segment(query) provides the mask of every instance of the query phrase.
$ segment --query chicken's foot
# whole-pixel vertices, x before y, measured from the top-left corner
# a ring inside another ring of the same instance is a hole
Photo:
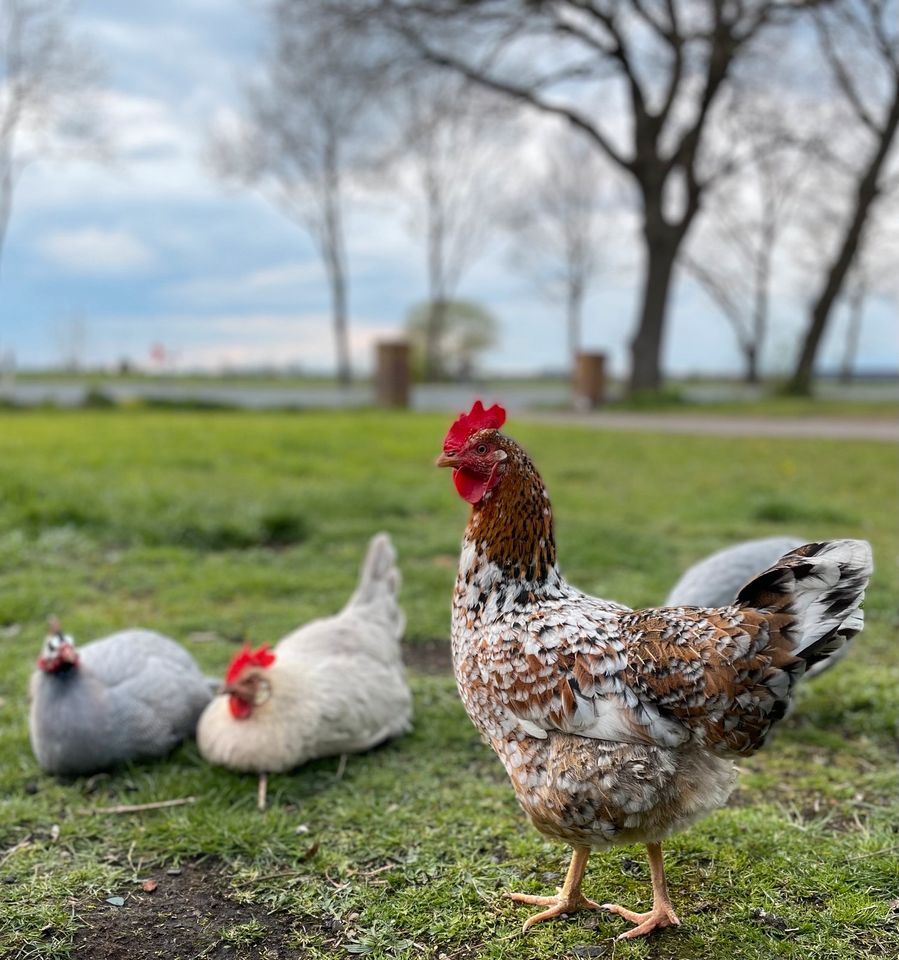
[[[655,930],[679,925],[680,921],[674,910],[668,894],[661,848],[661,844],[647,844],[653,888],[653,906],[651,911],[644,913],[638,913],[615,904],[603,904],[601,908],[614,912],[635,925],[633,928],[620,935],[617,940],[631,939],[649,934]]]
[[[265,811],[267,802],[267,783],[268,775],[264,771],[259,774],[258,792],[257,797],[257,808],[261,811]]]
[[[506,893],[507,897],[517,902],[545,906],[549,908],[528,918],[523,925],[522,931],[525,932],[536,923],[548,919],[586,909],[600,909],[599,905],[583,896],[579,890],[590,852],[590,847],[574,846],[572,857],[564,883],[556,896],[540,896],[518,893]]]

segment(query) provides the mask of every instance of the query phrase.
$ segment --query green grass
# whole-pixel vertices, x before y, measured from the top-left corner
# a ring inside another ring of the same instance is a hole
[[[411,736],[350,762],[342,782],[334,779],[335,760],[324,760],[270,780],[270,810],[257,814],[253,779],[206,766],[189,743],[164,762],[133,765],[97,782],[59,782],[39,772],[27,745],[26,687],[48,613],[57,612],[69,630],[85,640],[131,624],[149,625],[180,638],[208,671],[221,673],[240,639],[273,641],[297,623],[338,608],[353,587],[366,539],[379,528],[390,531],[400,552],[410,644],[447,637],[449,599],[465,512],[445,473],[431,468],[447,423],[444,417],[391,414],[285,414],[100,412],[0,414],[0,882],[0,938],[0,957],[64,956],[109,895],[133,896],[139,879],[204,856],[227,872],[230,896],[246,905],[246,920],[222,927],[214,956],[265,956],[269,913],[288,928],[297,957],[534,958],[602,956],[685,959],[890,957],[899,953],[899,916],[889,905],[899,897],[899,736],[895,487],[899,457],[889,444],[667,437],[509,423],[541,467],[554,501],[561,561],[568,577],[587,590],[638,606],[658,602],[685,564],[730,541],[772,533],[869,538],[879,566],[866,603],[868,628],[848,661],[809,688],[768,749],[743,762],[739,788],[730,805],[667,844],[670,884],[684,927],[643,942],[612,944],[624,922],[586,913],[518,933],[528,910],[501,898],[502,890],[550,891],[561,879],[568,854],[526,825],[498,762],[465,718],[450,677],[413,675],[417,723]],[[648,869],[639,847],[594,856],[588,870],[586,894],[636,907],[648,901]],[[86,807],[196,796],[195,805],[133,815],[89,816]]]

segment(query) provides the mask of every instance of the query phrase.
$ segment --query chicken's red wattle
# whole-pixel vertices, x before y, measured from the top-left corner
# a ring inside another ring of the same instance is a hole
[[[487,480],[475,473],[465,468],[454,468],[453,473],[453,480],[457,490],[461,497],[470,503],[474,504],[481,500],[487,489]]]
[[[245,719],[249,717],[252,711],[252,705],[248,702],[237,696],[232,694],[229,698],[229,708],[233,717],[237,719]]]

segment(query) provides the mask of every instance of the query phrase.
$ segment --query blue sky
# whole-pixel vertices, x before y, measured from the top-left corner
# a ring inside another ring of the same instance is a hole
[[[28,168],[17,192],[0,279],[0,350],[12,348],[23,367],[58,364],[69,348],[76,330],[82,361],[106,364],[125,357],[144,364],[153,343],[164,343],[181,367],[298,363],[309,369],[328,369],[332,355],[325,279],[309,239],[257,194],[226,189],[211,176],[203,160],[207,133],[217,116],[233,107],[241,77],[252,70],[262,42],[261,24],[251,4],[237,0],[183,0],[127,5],[111,0],[82,0],[74,23],[91,41],[107,70],[101,105],[109,114],[118,156],[111,166],[49,160]],[[355,207],[349,221],[353,347],[357,368],[368,364],[374,339],[399,330],[408,307],[424,296],[424,258],[391,197],[382,195]],[[485,359],[486,368],[509,372],[563,367],[565,360],[564,328],[557,309],[537,296],[528,281],[512,270],[498,240],[465,276],[459,294],[485,302],[501,320],[501,340]],[[587,305],[583,345],[609,352],[616,370],[623,371],[633,324],[638,281],[634,241],[626,231],[610,237],[603,255],[608,265]],[[664,357],[669,372],[738,372],[741,363],[730,329],[690,281],[679,282]],[[860,350],[861,367],[896,366],[895,304],[883,299],[870,302]],[[803,305],[794,291],[778,292],[768,354],[771,366],[783,371],[793,349]],[[844,319],[841,314],[826,344],[825,361],[838,355]]]

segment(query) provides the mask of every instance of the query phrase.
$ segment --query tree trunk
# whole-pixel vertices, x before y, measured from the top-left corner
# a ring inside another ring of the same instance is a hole
[[[759,383],[758,357],[759,352],[758,345],[754,342],[748,342],[744,344],[743,351],[746,364],[744,380],[746,384],[755,385]]]
[[[441,295],[430,301],[425,336],[425,342],[423,372],[423,379],[427,382],[443,379],[446,373],[441,350],[444,335],[447,309],[447,302]]]
[[[841,383],[848,384],[852,382],[854,373],[855,361],[859,345],[866,291],[864,282],[860,279],[851,289],[848,303],[849,309],[848,324],[841,367],[840,378]]]
[[[570,366],[573,374],[577,356],[580,350],[582,317],[583,285],[575,280],[569,280],[566,299],[566,320],[568,353]]]
[[[348,331],[348,317],[345,272],[342,255],[338,254],[335,258],[329,270],[332,296],[332,306],[337,367],[337,378],[339,383],[344,386],[349,386],[352,381],[352,373]]]
[[[812,308],[810,320],[796,367],[788,386],[789,392],[801,395],[810,394],[816,356],[835,302],[839,296],[858,248],[867,217],[879,193],[878,180],[899,124],[899,83],[897,83],[891,108],[877,146],[857,189],[854,208],[846,233],[826,276],[823,288]]]
[[[766,213],[761,242],[756,255],[754,280],[755,286],[752,319],[748,336],[744,344],[744,351],[746,359],[746,383],[753,385],[760,383],[759,362],[768,328],[771,269],[777,237],[777,225],[775,209],[769,201],[766,205]]]
[[[648,229],[644,234],[646,249],[646,264],[645,277],[638,329],[631,343],[631,370],[628,391],[631,395],[643,391],[656,391],[662,386],[661,355],[664,327],[673,270],[681,238],[674,233],[650,235]]]
[[[324,207],[323,254],[331,292],[332,319],[335,344],[337,380],[343,386],[350,386],[352,378],[348,330],[347,284],[345,261],[345,253],[341,209],[341,188],[336,140],[328,143],[326,155],[326,169],[327,181],[325,187]]]
[[[0,265],[2,265],[6,236],[11,213],[13,188],[11,166],[7,163],[0,178]]]
[[[446,272],[446,222],[444,207],[445,199],[433,152],[433,144],[427,143],[423,158],[422,178],[425,201],[427,273],[429,307],[424,339],[424,351],[422,375],[425,381],[430,382],[439,379],[444,373],[440,354],[444,332],[447,293]]]

